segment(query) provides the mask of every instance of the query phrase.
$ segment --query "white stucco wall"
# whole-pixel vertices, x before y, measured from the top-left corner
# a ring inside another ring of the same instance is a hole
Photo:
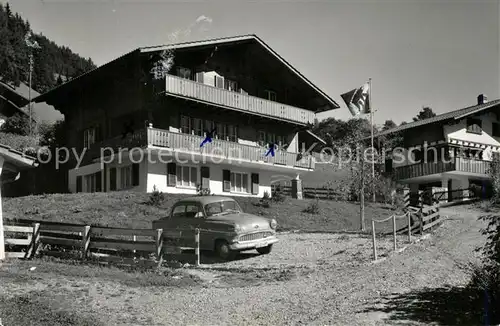
[[[251,169],[244,167],[238,167],[227,165],[209,163],[203,166],[208,166],[210,169],[210,188],[211,192],[217,195],[258,197],[262,197],[266,191],[271,195],[271,178],[275,173],[265,170]],[[196,189],[183,187],[171,187],[167,186],[167,168],[165,163],[155,162],[149,162],[147,170],[147,192],[152,192],[155,185],[160,192],[170,193],[196,194]],[[253,173],[259,173],[259,195],[254,195],[250,193],[243,193],[223,192],[222,173],[225,168],[234,172],[248,173],[248,178],[249,191],[251,191],[251,182],[250,175]],[[201,165],[185,164],[189,166],[195,166],[197,169],[197,183],[201,183],[201,176],[200,169]]]
[[[443,128],[445,137],[449,138],[463,141],[468,142],[473,142],[491,146],[500,146],[500,138],[491,136],[492,134],[492,122],[498,122],[494,113],[487,113],[478,117],[482,122],[482,130],[483,130],[481,134],[469,133],[467,131],[467,119],[460,120],[457,124],[451,125],[444,125]]]
[[[101,170],[103,166],[102,163],[93,163],[95,164],[91,164],[84,166],[82,166],[77,169],[73,169],[68,171],[68,185],[69,191],[73,193],[76,192],[76,184],[77,176],[83,176],[91,174],[96,173]]]

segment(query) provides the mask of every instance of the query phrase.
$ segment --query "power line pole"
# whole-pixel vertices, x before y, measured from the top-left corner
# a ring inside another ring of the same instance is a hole
[[[29,91],[28,89],[29,95],[29,101],[28,105],[29,115],[29,135],[32,136],[32,119],[32,113],[31,92],[32,82],[33,60],[33,50],[35,49],[39,49],[41,48],[37,42],[31,40],[31,32],[29,31],[25,36],[25,44],[28,46],[29,50]]]

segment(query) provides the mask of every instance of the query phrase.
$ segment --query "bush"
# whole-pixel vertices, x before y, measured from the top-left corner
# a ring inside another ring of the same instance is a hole
[[[25,136],[29,135],[30,128],[29,123],[30,120],[28,116],[20,114],[21,113],[17,113],[12,116],[6,119],[5,123],[0,127],[1,132],[11,133],[19,135]],[[34,122],[32,125],[34,126]]]
[[[319,214],[319,200],[317,197],[313,202],[309,203],[309,204],[303,211],[303,212],[311,214]]]
[[[270,201],[270,197],[269,192],[265,191],[263,197],[258,201],[260,202],[254,203],[254,206],[266,208],[270,208],[271,206]]]
[[[165,198],[164,194],[157,189],[155,185],[153,188],[153,192],[151,194],[147,203],[148,205],[155,206],[162,206],[160,205],[164,202]]]
[[[282,202],[285,200],[285,196],[282,191],[281,189],[282,188],[278,186],[273,192],[272,195],[271,200],[275,202]],[[269,193],[266,192],[265,191],[265,196],[267,193],[268,199],[269,197]]]
[[[200,196],[208,196],[212,195],[211,190],[208,188],[202,188],[202,186],[203,185],[199,184],[197,186],[197,195]]]

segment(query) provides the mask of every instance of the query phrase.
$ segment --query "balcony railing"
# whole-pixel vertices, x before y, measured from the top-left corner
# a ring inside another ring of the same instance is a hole
[[[167,75],[165,89],[167,93],[173,94],[223,106],[240,111],[252,113],[274,118],[284,119],[290,121],[302,124],[313,123],[315,118],[314,112],[288,105],[223,89],[171,75]]]
[[[166,130],[154,128],[148,128],[147,132],[148,136],[148,145],[169,148],[187,153],[199,153],[204,156],[209,157],[229,159],[236,161],[247,162],[252,162],[303,168],[314,169],[315,165],[315,159],[311,156],[307,156],[300,158],[297,153],[293,153],[282,150],[275,150],[275,156],[265,156],[266,149],[261,147],[246,145],[228,141],[215,139],[210,143],[205,144],[201,149],[200,144],[204,138],[199,136],[172,132]]]
[[[448,172],[455,171],[478,174],[487,175],[489,170],[490,161],[479,160],[459,157],[455,157],[451,162],[436,162],[420,163],[398,167],[394,169],[395,176],[397,180],[409,179],[423,176]]]
[[[314,169],[315,165],[315,159],[311,156],[299,157],[297,153],[293,153],[282,150],[275,150],[275,156],[265,156],[266,149],[261,147],[246,145],[228,141],[215,139],[210,143],[205,144],[201,149],[200,145],[204,138],[199,136],[172,132],[162,129],[152,128],[136,130],[133,135],[122,136],[109,139],[93,145],[86,153],[86,158],[95,158],[99,157],[101,153],[101,149],[110,148],[116,153],[121,148],[144,147],[148,145],[153,146],[171,149],[183,153],[193,153],[208,157],[213,157],[215,163],[220,161],[214,158],[224,159],[230,159],[235,162],[251,162],[302,168],[310,169]],[[104,154],[111,155],[111,150],[106,150]]]

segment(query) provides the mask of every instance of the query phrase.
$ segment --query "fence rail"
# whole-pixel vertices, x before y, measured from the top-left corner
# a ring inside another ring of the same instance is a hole
[[[332,189],[326,188],[303,187],[302,191],[303,197],[308,198],[314,198],[334,200],[342,200],[346,196],[337,192]],[[284,194],[284,195],[291,196],[292,192],[292,187],[287,185],[279,185],[275,184],[271,186],[272,192],[278,191]]]
[[[411,211],[399,216],[395,215],[392,215],[387,218],[382,220],[378,220],[372,219],[372,233],[373,255],[375,262],[378,258],[376,240],[376,223],[383,223],[392,220],[393,230],[393,245],[394,251],[397,251],[397,236],[396,219],[407,218],[408,224],[407,222],[408,232],[408,241],[410,244],[412,240],[411,237],[411,230],[412,232],[411,223]]]
[[[71,224],[48,222],[32,222],[32,226],[27,226],[28,221],[16,221],[25,225],[5,225],[4,229],[6,233],[5,244],[7,248],[6,257],[31,259],[38,254],[56,256],[75,255],[84,260],[92,256],[97,257],[101,260],[109,262],[134,263],[139,257],[147,265],[161,265],[165,255],[172,255],[181,254],[183,249],[195,249],[194,259],[198,266],[200,261],[199,240],[200,229],[185,233],[177,230],[116,228]],[[20,232],[29,235],[23,238],[18,238]]]

